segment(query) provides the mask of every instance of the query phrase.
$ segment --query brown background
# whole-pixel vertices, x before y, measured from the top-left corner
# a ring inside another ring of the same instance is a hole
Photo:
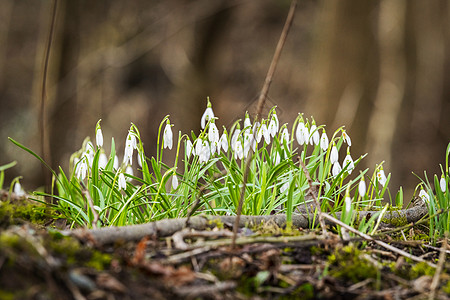
[[[67,170],[70,153],[79,149],[85,136],[94,137],[94,125],[101,117],[107,150],[114,135],[121,158],[125,137],[131,121],[139,127],[148,153],[154,151],[159,123],[165,115],[170,114],[175,131],[198,131],[207,96],[211,98],[219,125],[229,125],[247,110],[253,110],[290,5],[289,1],[148,1],[95,1],[58,1],[56,29],[50,58],[46,120],[51,165],[55,168],[60,165]],[[444,157],[447,144],[450,140],[450,5],[448,1],[392,1],[325,0],[321,1],[299,1],[294,21],[269,93],[270,105],[277,104],[280,121],[292,123],[299,112],[315,117],[318,124],[326,124],[328,134],[344,124],[353,140],[352,153],[354,158],[368,152],[364,165],[372,168],[385,159],[385,170],[393,174],[391,189],[394,194],[400,185],[411,191],[419,181],[411,172],[423,176],[424,169],[430,174],[439,173],[439,163],[445,163]],[[7,171],[7,183],[16,176],[24,176],[22,182],[28,190],[44,185],[39,161],[7,141],[8,135],[40,153],[38,122],[40,90],[44,52],[51,16],[52,1],[25,1],[1,0],[0,8],[0,166],[16,159],[19,165]]]

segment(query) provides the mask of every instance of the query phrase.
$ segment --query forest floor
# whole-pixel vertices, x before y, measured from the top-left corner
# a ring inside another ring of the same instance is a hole
[[[64,227],[64,220],[55,221],[47,216],[41,206],[25,201],[8,201],[5,192],[0,205],[0,299],[336,299],[450,299],[450,266],[445,260],[450,251],[439,243],[434,246],[428,245],[426,228],[419,225],[413,226],[405,232],[379,235],[380,239],[425,261],[417,262],[384,248],[373,242],[356,237],[344,242],[333,227],[327,229],[327,238],[318,230],[293,229],[289,232],[270,222],[256,227],[241,229],[235,247],[232,247],[232,224],[219,222],[207,230],[184,229],[171,236],[161,237],[154,233],[137,241],[116,240],[112,243],[100,244],[86,230],[84,238],[68,236],[56,228]]]

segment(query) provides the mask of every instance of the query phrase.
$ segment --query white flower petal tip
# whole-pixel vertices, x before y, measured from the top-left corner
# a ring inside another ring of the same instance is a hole
[[[164,129],[163,138],[163,147],[166,148],[172,149],[173,145],[173,135],[170,123],[167,123]]]

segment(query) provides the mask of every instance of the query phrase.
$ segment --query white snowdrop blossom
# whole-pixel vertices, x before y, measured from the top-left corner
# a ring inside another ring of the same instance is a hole
[[[238,127],[234,132],[231,140],[231,147],[234,152],[236,147],[236,142],[238,139],[240,135],[241,131]]]
[[[347,214],[350,213],[352,204],[351,198],[348,196],[346,196],[344,201],[345,203],[345,211]]]
[[[302,144],[308,143],[309,137],[309,132],[305,125],[303,121],[300,121],[297,127],[296,132],[296,138],[299,145],[304,145]]]
[[[290,139],[289,134],[289,133],[286,127],[284,127],[281,134],[281,138],[280,140],[281,144],[288,143]]]
[[[141,154],[139,153],[138,152],[137,159],[138,166],[142,168],[142,165]]]
[[[96,143],[98,147],[102,147],[103,145],[103,136],[101,128],[99,127],[96,131]]]
[[[255,149],[256,145],[256,141],[253,137],[253,134],[247,130],[246,130],[244,134],[244,146],[243,150],[244,158],[246,158],[247,157],[250,150],[250,148]]]
[[[188,159],[191,156],[193,148],[192,142],[188,139],[186,142],[185,147],[185,152]]]
[[[218,142],[220,137],[219,136],[219,132],[217,127],[214,122],[211,122],[209,126],[208,135],[209,140],[211,143],[216,142]]]
[[[338,161],[337,161],[333,163],[332,170],[332,174],[333,176],[337,176],[341,171],[342,169]]]
[[[132,165],[132,161],[133,151],[136,147],[136,139],[134,135],[130,130],[126,138],[125,148],[124,155],[123,163],[126,165]]]
[[[178,186],[179,185],[177,176],[175,175],[173,175],[172,180],[172,189],[173,189],[175,190]]]
[[[22,197],[25,196],[25,192],[21,186],[21,184],[17,181],[14,185],[14,192],[18,197]]]
[[[349,136],[346,132],[345,130],[342,131],[342,135],[344,139],[344,141],[349,145],[347,146],[351,146],[352,142],[351,144],[351,140]]]
[[[313,124],[310,129],[310,136],[309,141],[311,145],[319,145],[320,137],[319,133],[315,124]]]
[[[422,189],[421,190],[419,194],[419,196],[425,203],[429,203],[430,201],[430,197],[428,193],[424,191],[426,190]]]
[[[209,144],[206,140],[202,140],[204,141],[201,141],[200,151],[197,152],[197,147],[196,150],[197,154],[199,157],[199,162],[201,163],[209,161],[211,152]]]
[[[248,113],[246,113],[244,121],[244,130],[249,130],[251,127],[251,123]]]
[[[240,159],[241,161],[244,155],[244,151],[242,143],[243,142],[239,139],[235,141],[234,148],[235,159]]]
[[[271,134],[265,123],[262,123],[260,127],[259,132],[264,138],[265,142],[267,145],[270,144],[270,134]]]
[[[272,137],[273,137],[277,134],[279,127],[279,122],[275,111],[274,110],[270,121],[268,127],[269,132]]]
[[[101,150],[101,152],[99,158],[98,167],[104,169],[106,166],[108,162],[108,160],[107,156],[104,151]]]
[[[173,143],[173,135],[170,123],[168,121],[164,129],[163,136],[163,142],[164,148],[167,148],[172,149]]]
[[[443,193],[445,193],[445,192],[447,188],[447,184],[444,176],[441,176],[440,183],[440,188]]]
[[[203,115],[202,114],[201,123],[201,128],[204,129],[208,121],[214,118],[214,115],[209,98],[208,101],[207,107]]]
[[[365,196],[366,192],[366,184],[363,178],[361,178],[361,180],[358,186],[358,191],[360,196],[363,197]]]
[[[84,180],[86,178],[88,166],[87,165],[87,159],[84,155],[77,163],[76,161],[76,166],[75,173],[76,177],[80,180]]]
[[[343,167],[347,167],[346,172],[347,170],[348,174],[351,174],[354,168],[355,168],[353,159],[352,158],[349,151],[349,148],[347,148],[347,154],[345,158],[344,157]]]
[[[380,169],[377,173],[377,178],[379,183],[384,187],[384,186],[386,183],[387,179],[385,173],[383,169]]]
[[[323,130],[320,140],[320,146],[323,151],[326,151],[328,148],[329,144],[329,140],[327,135],[325,131],[326,130]]]
[[[117,155],[115,155],[114,160],[113,167],[114,169],[118,169],[119,165],[119,160]]]
[[[125,190],[126,188],[126,180],[124,175],[121,171],[118,176],[118,189],[121,190]]]
[[[221,148],[222,148],[225,153],[228,151],[228,141],[226,131],[221,135],[221,136],[218,143]]]
[[[89,141],[86,144],[86,148],[84,154],[85,157],[87,158],[88,162],[87,162],[89,166],[92,166],[93,161],[94,157],[94,153],[95,153],[93,144]]]
[[[333,146],[331,150],[330,157],[330,162],[333,164],[338,161],[338,155],[339,157],[338,151],[334,143],[333,142]]]

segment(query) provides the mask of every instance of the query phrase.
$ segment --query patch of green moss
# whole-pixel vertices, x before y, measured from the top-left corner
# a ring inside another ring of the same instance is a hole
[[[442,288],[442,289],[445,293],[450,294],[450,279]]]
[[[24,201],[18,202],[0,201],[0,227],[5,228],[11,225],[18,224],[24,221],[27,221],[36,224],[43,224],[48,221],[50,217],[45,211],[49,209],[43,204],[39,203],[35,203],[25,200]]]
[[[435,268],[434,268],[430,266],[425,262],[419,262],[411,267],[411,272],[410,270],[411,278],[411,279],[415,279],[419,277],[424,275],[433,276],[435,272]]]
[[[362,256],[362,252],[356,248],[351,246],[346,246],[341,248],[337,248],[332,254],[328,256],[329,271],[329,275],[338,278],[351,281],[355,283],[359,282],[368,278],[372,278],[376,279],[378,274],[377,268]]]
[[[209,225],[212,226],[217,227],[219,229],[223,229],[224,227],[224,226],[223,222],[219,219],[218,218],[216,219],[212,219],[208,221]]]

